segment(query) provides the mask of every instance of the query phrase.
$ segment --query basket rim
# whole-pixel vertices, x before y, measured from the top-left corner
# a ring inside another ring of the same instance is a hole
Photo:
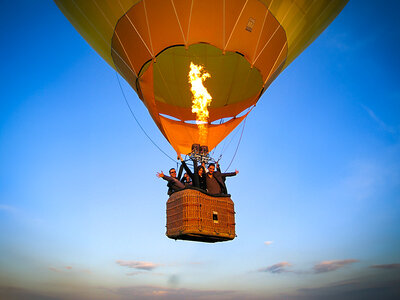
[[[191,186],[188,186],[183,189],[179,190],[178,190],[171,194],[170,196],[174,195],[174,194],[182,192],[186,190],[194,190],[202,193],[208,196],[221,198],[224,197],[231,197],[231,195],[229,194],[221,194],[223,193],[217,194],[211,194],[204,190],[200,188]]]

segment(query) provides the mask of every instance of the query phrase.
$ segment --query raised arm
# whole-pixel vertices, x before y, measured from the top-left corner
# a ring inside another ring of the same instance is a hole
[[[161,178],[169,182],[172,181],[174,181],[174,178],[171,177],[166,175],[161,171],[159,172],[157,172],[156,175],[158,178]]]
[[[178,157],[181,161],[181,167],[182,165],[188,175],[190,176],[193,181],[193,173],[187,165],[185,161],[182,158],[180,154],[179,153]]]
[[[228,177],[235,176],[240,172],[237,170],[234,171],[236,172],[221,173],[222,178],[223,177]]]
[[[181,164],[180,168],[179,166],[179,171],[177,177],[177,178],[180,182],[181,178],[183,169],[183,164]]]

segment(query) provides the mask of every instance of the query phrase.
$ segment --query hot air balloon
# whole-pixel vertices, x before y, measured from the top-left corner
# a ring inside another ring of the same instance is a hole
[[[59,8],[90,45],[128,82],[142,100],[159,129],[178,154],[193,153],[192,145],[205,146],[208,152],[217,146],[248,114],[271,83],[333,20],[346,4],[346,0],[138,0],[54,0]],[[202,120],[194,105],[194,81],[188,82],[192,64],[201,68],[198,74],[212,99],[202,108],[208,112]],[[216,214],[208,212],[213,224],[217,224]],[[234,236],[234,226],[226,235],[226,240]],[[226,217],[227,222],[234,223],[234,219]]]

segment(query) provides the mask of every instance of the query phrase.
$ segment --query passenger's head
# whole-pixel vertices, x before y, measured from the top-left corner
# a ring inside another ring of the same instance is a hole
[[[190,180],[190,176],[186,173],[184,173],[184,177],[188,183]]]
[[[198,169],[198,175],[201,176],[205,173],[205,170],[203,166],[200,166]]]
[[[176,176],[176,170],[173,168],[172,167],[169,171],[170,176],[175,178]]]
[[[208,170],[211,175],[214,173],[215,168],[215,164],[214,163],[210,163],[208,167]]]

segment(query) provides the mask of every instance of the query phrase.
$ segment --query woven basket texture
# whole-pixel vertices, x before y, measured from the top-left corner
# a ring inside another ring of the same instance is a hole
[[[234,204],[228,194],[226,197],[216,197],[205,194],[197,190],[188,189],[177,192],[171,195],[167,202],[167,208],[166,213],[167,217],[166,234],[170,239],[178,239],[209,242],[215,242],[231,240],[235,238],[235,217]]]

